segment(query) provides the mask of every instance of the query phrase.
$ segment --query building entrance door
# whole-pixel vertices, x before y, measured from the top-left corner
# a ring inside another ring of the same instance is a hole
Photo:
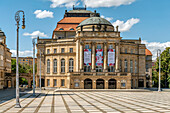
[[[84,89],[92,89],[92,80],[90,79],[85,79],[84,82]]]
[[[116,80],[114,79],[110,79],[108,82],[108,89],[116,89]]]
[[[96,82],[96,89],[104,89],[104,80],[102,79],[97,79]]]
[[[45,87],[44,82],[46,80],[42,79],[41,80],[41,87]]]

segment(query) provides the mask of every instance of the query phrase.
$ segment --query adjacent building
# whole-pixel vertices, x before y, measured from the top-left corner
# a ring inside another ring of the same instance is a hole
[[[6,85],[7,87],[8,82],[5,81],[5,74],[7,73],[11,73],[11,54],[12,54],[8,48],[7,47],[6,42],[6,38],[5,34],[1,29],[0,31],[0,89],[3,89]]]
[[[40,74],[40,62],[41,64],[41,74],[44,87],[56,87],[76,89],[124,89],[139,88],[152,87],[152,61],[151,63],[152,56],[151,52],[146,48],[145,44],[141,44],[141,38],[135,40],[129,39],[123,39],[120,35],[119,31],[118,26],[113,26],[107,19],[101,18],[99,13],[86,10],[86,8],[72,8],[74,9],[69,11],[65,10],[64,18],[58,22],[56,27],[53,32],[52,38],[42,39],[38,37],[37,47],[38,51],[37,52],[37,76],[41,75]],[[36,82],[39,83],[39,81]]]
[[[24,66],[25,65],[29,65],[31,68],[33,65],[33,58],[31,57],[19,57],[18,60],[19,58],[19,63]],[[37,58],[35,58],[35,65],[37,62]],[[16,59],[16,57],[12,57],[12,59]]]

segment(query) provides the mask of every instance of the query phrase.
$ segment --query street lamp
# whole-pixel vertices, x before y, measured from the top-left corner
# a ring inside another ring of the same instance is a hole
[[[33,46],[33,96],[35,96],[35,39],[37,38],[33,38],[32,40]]]
[[[19,41],[19,27],[20,23],[19,25],[20,17],[19,13],[21,13],[19,12],[23,13],[22,24],[22,29],[25,29],[25,18],[24,11],[20,10],[18,11],[17,11],[15,15],[15,19],[17,23],[16,26],[17,24],[17,47],[16,54],[17,52],[16,57],[16,103],[15,108],[21,108],[21,106],[19,100],[19,75],[18,60],[18,55]]]
[[[161,90],[161,60],[160,62],[161,58],[161,50],[159,48],[157,51],[157,58],[158,56],[158,52],[159,54],[159,81],[158,92],[162,91]]]

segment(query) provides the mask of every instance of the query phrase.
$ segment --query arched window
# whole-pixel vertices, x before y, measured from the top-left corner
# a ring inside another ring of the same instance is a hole
[[[74,30],[72,27],[70,30]]]
[[[48,59],[47,62],[47,73],[50,73],[50,59]]]
[[[61,30],[65,30],[62,28],[58,29]]]
[[[127,72],[128,70],[128,63],[126,58],[124,61],[124,72]]]
[[[64,73],[65,71],[65,59],[61,59],[61,72]]]
[[[71,59],[69,59],[69,72],[73,72],[74,65],[74,61],[71,57]]]
[[[53,72],[56,73],[57,73],[57,59],[54,59],[53,64]]]

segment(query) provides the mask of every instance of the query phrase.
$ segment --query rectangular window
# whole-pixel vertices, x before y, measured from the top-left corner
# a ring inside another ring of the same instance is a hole
[[[89,66],[85,65],[84,68],[84,72],[91,72],[91,66]]]
[[[65,51],[65,49],[63,48],[61,48],[61,53],[64,53]]]
[[[96,72],[102,72],[103,71],[102,66],[96,66]]]
[[[135,59],[135,73],[137,73],[138,72],[137,67],[137,61]]]
[[[97,49],[101,49],[101,45],[97,45]]]
[[[127,49],[125,49],[125,54],[127,54]]]
[[[65,71],[65,60],[63,58],[61,61],[61,73],[64,73]]]
[[[133,60],[131,60],[130,63],[130,72],[133,73]]]
[[[89,49],[89,45],[85,45],[85,49]]]
[[[79,87],[79,83],[77,83],[79,82],[75,83],[75,87]]]
[[[61,79],[61,86],[65,86],[65,79]]]
[[[50,79],[47,79],[47,86],[50,86]]]
[[[47,49],[47,54],[50,54],[50,49]]]
[[[54,53],[57,53],[57,49],[54,49]]]
[[[58,80],[54,79],[54,86],[57,86],[57,81]]]
[[[126,59],[125,58],[124,65],[124,72],[127,72],[128,70],[128,63]]]
[[[133,54],[133,49],[131,49],[131,54]]]
[[[115,72],[115,70],[114,66],[108,66],[108,72]]]
[[[121,83],[121,87],[124,88],[126,87],[126,83]]]
[[[70,48],[70,53],[73,53],[73,48]]]
[[[109,49],[113,49],[113,45],[109,45]]]
[[[146,66],[146,72],[149,72],[149,68],[147,63]]]

